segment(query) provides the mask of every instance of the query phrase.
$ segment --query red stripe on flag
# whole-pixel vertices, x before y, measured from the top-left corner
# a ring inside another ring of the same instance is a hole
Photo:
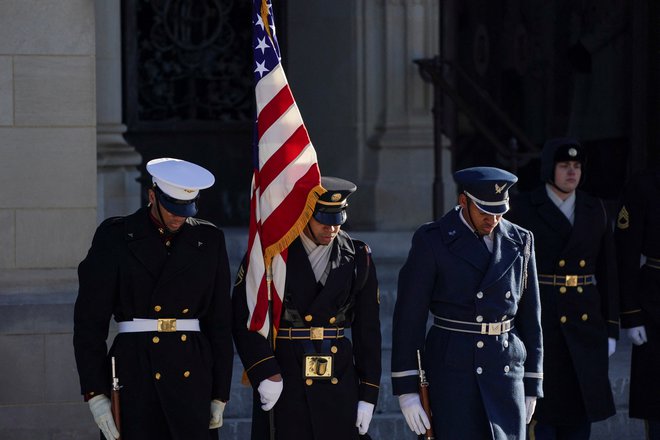
[[[262,136],[273,124],[278,119],[294,104],[294,98],[287,83],[262,109],[258,116],[257,124],[258,132],[258,139],[261,139]]]
[[[293,162],[310,142],[309,136],[305,127],[301,125],[268,160],[261,168],[260,173],[260,183],[262,190],[265,190],[272,181],[279,176],[282,171]]]

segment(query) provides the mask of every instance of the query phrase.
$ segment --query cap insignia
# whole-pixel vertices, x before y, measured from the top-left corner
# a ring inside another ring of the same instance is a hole
[[[192,193],[196,191],[192,189],[191,189],[184,189],[182,190],[188,193]]]
[[[506,183],[500,186],[496,183],[495,184],[495,192],[496,194],[500,194],[506,187]]]
[[[568,155],[571,157],[576,157],[577,155],[578,154],[576,149],[574,148],[570,148],[568,151]]]
[[[334,193],[331,197],[331,201],[336,202],[340,200],[341,198],[341,193]]]

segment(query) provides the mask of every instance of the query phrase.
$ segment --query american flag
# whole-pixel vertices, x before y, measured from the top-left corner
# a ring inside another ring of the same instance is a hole
[[[252,183],[251,212],[248,246],[248,264],[246,276],[246,292],[249,311],[248,328],[267,337],[271,325],[268,314],[269,294],[272,299],[273,329],[278,329],[285,284],[287,249],[290,244],[302,231],[312,214],[318,196],[326,191],[320,186],[320,175],[316,154],[288,84],[281,62],[281,58],[274,25],[271,0],[253,0],[253,40],[255,71],[256,119],[254,149],[254,171]],[[269,293],[267,278],[269,268],[273,274]]]

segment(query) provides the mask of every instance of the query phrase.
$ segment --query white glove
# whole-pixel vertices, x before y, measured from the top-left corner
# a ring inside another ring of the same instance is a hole
[[[369,403],[364,401],[359,401],[357,409],[357,418],[355,426],[357,427],[360,435],[363,435],[367,433],[373,414],[374,408],[374,404]]]
[[[531,420],[536,407],[537,397],[535,396],[525,396],[526,416],[526,424],[529,424]]]
[[[260,396],[261,403],[264,404],[261,406],[262,410],[267,411],[273,408],[280,396],[282,392],[283,388],[283,380],[277,382],[266,379],[261,381],[258,389]]]
[[[407,393],[399,396],[398,398],[400,407],[403,414],[410,429],[419,435],[425,434],[426,430],[432,428],[428,417],[421,404],[421,401],[418,393]]]
[[[633,344],[638,346],[643,344],[648,341],[645,328],[644,326],[638,326],[636,327],[630,328],[626,330],[628,337],[631,339]]]
[[[223,414],[226,404],[227,403],[215,399],[211,401],[210,408],[210,420],[209,429],[220,428],[223,424]]]
[[[111,410],[111,400],[106,396],[101,394],[91,398],[88,402],[91,411],[95,421],[107,440],[114,440],[119,438],[120,434],[116,427]]]
[[[608,357],[610,357],[615,353],[616,349],[616,339],[612,338],[608,338]]]

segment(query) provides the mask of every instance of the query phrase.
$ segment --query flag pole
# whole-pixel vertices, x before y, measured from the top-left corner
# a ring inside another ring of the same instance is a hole
[[[272,278],[272,259],[269,264],[266,264],[266,278],[268,301],[268,320],[269,324],[268,341],[274,355],[275,348],[273,317],[273,303],[271,290]],[[275,440],[275,431],[274,406],[268,411],[269,423],[269,440]]]

